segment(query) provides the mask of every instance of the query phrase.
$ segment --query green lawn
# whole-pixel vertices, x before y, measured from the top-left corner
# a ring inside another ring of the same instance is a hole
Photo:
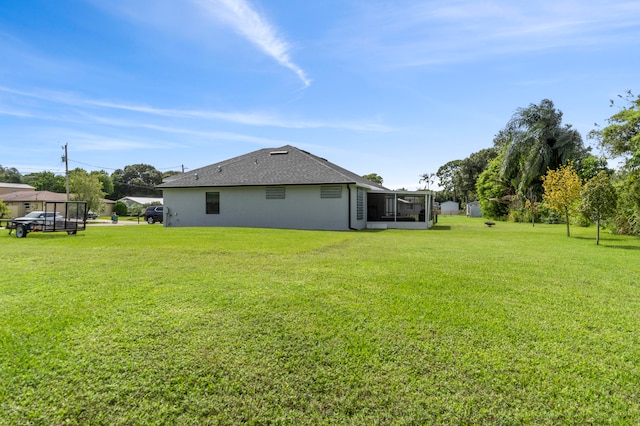
[[[572,227],[572,238],[566,238],[564,225],[536,225],[501,223],[489,229],[481,218],[441,217],[437,228],[427,231],[375,231],[341,232],[207,228],[164,228],[159,225],[90,227],[77,235],[33,233],[23,239],[0,235],[0,424],[359,424],[640,424],[640,239],[603,234],[600,247],[595,245],[595,229]]]

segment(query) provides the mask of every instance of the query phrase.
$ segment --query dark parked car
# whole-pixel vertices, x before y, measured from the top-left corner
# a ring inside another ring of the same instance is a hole
[[[146,208],[143,214],[144,219],[147,223],[152,224],[156,222],[163,223],[163,206],[150,206]]]

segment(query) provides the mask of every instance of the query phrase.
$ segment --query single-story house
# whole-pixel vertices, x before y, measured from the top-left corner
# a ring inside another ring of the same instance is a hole
[[[310,153],[292,146],[288,145],[279,148],[259,150],[185,173],[171,176],[156,188],[163,190],[164,227],[218,226],[336,230],[357,230],[367,228],[391,228],[428,229],[432,223],[432,191],[393,191]]]
[[[451,201],[447,201],[442,203],[441,202],[440,210],[442,215],[458,215],[460,210],[459,203],[457,202]]]
[[[10,212],[10,217],[21,217],[32,211],[38,211],[45,210],[46,203],[63,202],[67,200],[66,194],[47,191],[34,191],[28,190],[9,193],[0,195],[0,199],[4,201]],[[103,200],[105,208],[103,214],[108,215],[112,214],[114,201],[109,200]]]
[[[0,195],[0,199],[4,201],[10,212],[10,217],[21,217],[32,211],[36,211],[45,210],[46,203],[61,202],[67,201],[66,194],[62,193],[56,193],[48,191],[34,191],[28,190],[26,191],[21,191]]]
[[[141,208],[148,205],[163,205],[163,198],[141,197],[127,196],[116,200],[123,203],[127,206],[129,211],[136,208]]]
[[[26,184],[12,183],[0,182],[0,196],[6,194],[17,192],[26,191],[35,191],[34,187]]]

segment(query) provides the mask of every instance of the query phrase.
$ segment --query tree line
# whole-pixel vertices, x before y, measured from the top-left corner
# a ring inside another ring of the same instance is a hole
[[[135,164],[126,166],[122,169],[118,169],[109,175],[105,170],[95,171],[87,171],[81,168],[76,168],[69,171],[69,191],[72,197],[88,202],[89,209],[95,211],[101,211],[100,205],[103,199],[117,200],[127,196],[152,197],[162,197],[162,192],[154,188],[165,178],[178,173],[177,171],[163,172],[158,171],[155,167],[147,164]],[[47,191],[61,193],[66,193],[66,177],[49,171],[36,172],[22,175],[17,169],[0,165],[0,182],[29,184],[39,191]]]
[[[435,196],[438,201],[451,200],[465,202],[479,200],[484,217],[499,220],[565,222],[569,233],[569,222],[598,224],[598,234],[601,225],[606,224],[615,232],[640,235],[640,98],[629,92],[620,97],[624,104],[610,103],[619,110],[609,118],[605,127],[596,126],[587,137],[597,142],[603,155],[595,155],[584,144],[582,135],[569,124],[563,124],[561,111],[556,108],[551,100],[544,99],[540,103],[517,109],[513,116],[494,138],[492,147],[477,152],[464,159],[451,161],[440,167],[436,173],[441,189]],[[624,162],[616,171],[608,167],[608,159],[621,158]],[[430,178],[434,174],[423,174],[420,181]]]

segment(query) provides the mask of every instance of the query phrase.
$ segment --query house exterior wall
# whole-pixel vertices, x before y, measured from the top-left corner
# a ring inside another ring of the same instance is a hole
[[[6,206],[8,207],[10,212],[9,217],[23,217],[28,213],[32,211],[39,211],[44,210],[45,201],[13,201],[11,202],[6,202]]]
[[[360,229],[366,227],[366,220],[356,221],[357,205],[356,189],[353,185],[350,192],[346,185],[339,185],[342,189],[340,198],[321,198],[321,185],[311,185],[289,186],[283,185],[285,192],[285,199],[266,199],[267,186],[191,188],[163,188],[163,196],[165,211],[164,226],[169,227],[217,226],[226,227],[253,227],[330,230],[349,230],[349,214],[351,214],[351,228]],[[219,214],[206,214],[206,192],[219,192]],[[351,210],[348,206],[351,201]]]

